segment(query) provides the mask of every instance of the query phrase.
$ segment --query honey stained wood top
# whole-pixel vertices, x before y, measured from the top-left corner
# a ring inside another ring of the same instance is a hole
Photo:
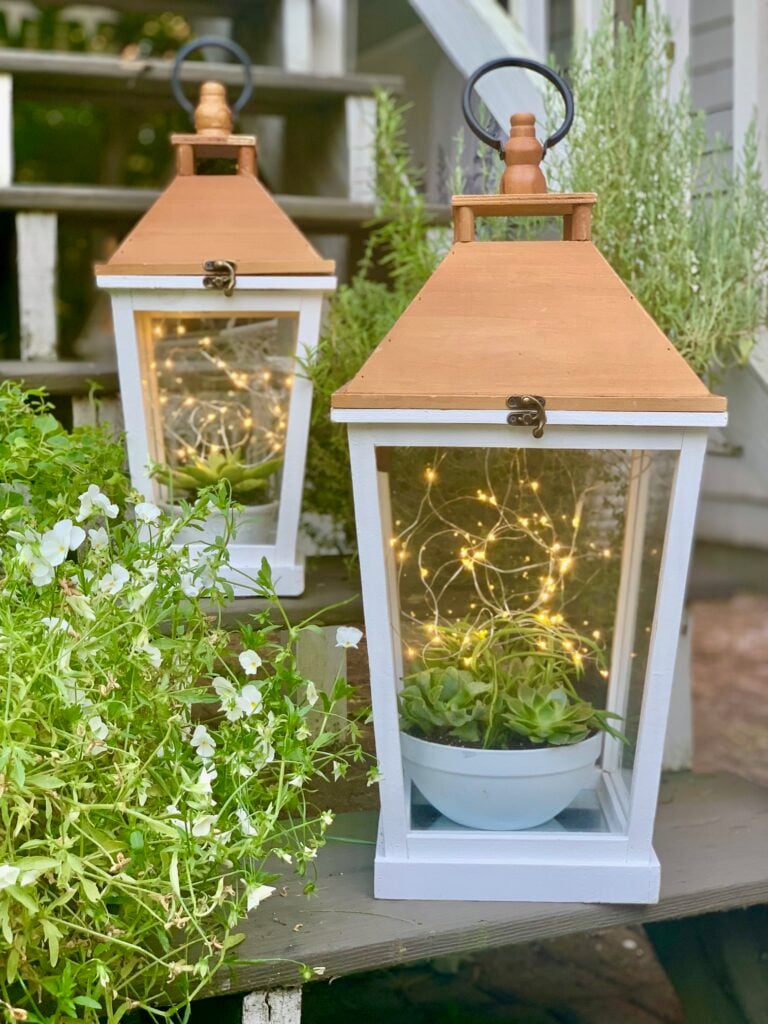
[[[710,393],[591,242],[547,241],[543,242],[476,242],[456,244],[355,377],[332,397],[334,408],[368,408],[503,409],[509,395],[532,394],[545,397],[547,410],[711,412],[725,410],[725,399]]]
[[[236,264],[238,275],[305,274],[332,274],[335,262],[321,257],[256,178],[249,174],[227,175],[177,175],[107,262],[95,269],[99,275],[204,275],[202,263],[207,260],[229,260]]]

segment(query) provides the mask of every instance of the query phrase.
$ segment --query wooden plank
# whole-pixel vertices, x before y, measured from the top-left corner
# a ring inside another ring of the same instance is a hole
[[[21,360],[0,361],[0,379],[23,381],[28,388],[44,387],[51,395],[87,395],[90,390],[91,382],[97,382],[107,394],[115,394],[118,389],[118,376],[115,364],[104,362],[36,360],[26,363]]]
[[[18,212],[16,217],[17,270],[20,340],[20,353],[23,359],[43,359],[55,357],[57,348],[58,323],[57,314],[57,266],[58,260],[57,219],[55,214]]]
[[[117,86],[124,85],[132,97],[149,96],[175,103],[167,90],[173,61],[151,58],[128,60],[115,56],[6,48],[0,48],[0,71],[14,76],[20,95],[43,95],[48,98],[55,91],[60,102],[67,95],[105,93],[114,97]],[[401,78],[389,75],[339,74],[323,74],[289,71],[269,66],[254,66],[251,71],[255,97],[252,109],[305,107],[310,103],[339,99],[351,95],[371,95],[377,86],[399,94],[403,87]],[[242,70],[239,65],[204,61],[187,61],[182,65],[180,82],[195,85],[213,79],[233,88],[239,87],[242,81]]]
[[[91,185],[81,186],[48,184],[0,186],[0,209],[56,212],[62,215],[87,215],[92,218],[107,217],[134,217],[147,211],[161,194],[160,190]],[[373,202],[352,201],[346,198],[296,195],[275,195],[274,199],[287,215],[301,227],[316,230],[357,230],[376,221],[376,211]],[[444,204],[427,204],[427,213],[434,224],[446,225],[450,222],[450,209]]]
[[[655,845],[662,864],[662,893],[659,905],[623,906],[565,904],[377,901],[372,898],[373,845],[376,825],[374,814],[341,815],[331,834],[339,837],[320,852],[317,868],[317,896],[309,900],[301,894],[302,880],[285,875],[286,896],[273,896],[243,926],[247,937],[237,951],[244,958],[258,958],[261,962],[244,965],[224,981],[226,992],[246,991],[298,982],[296,960],[325,969],[325,978],[426,959],[622,925],[670,919],[764,902],[768,897],[768,791],[728,774],[699,776],[682,773],[668,778],[663,785]]]
[[[242,1010],[242,1024],[299,1024],[301,1017],[301,988],[280,989],[269,992],[257,992],[251,993],[244,998]]]
[[[11,75],[5,74],[0,74],[0,187],[8,187],[13,180],[14,168],[13,130],[13,80]]]
[[[333,408],[385,409],[504,410],[508,395],[542,395],[548,410],[704,412],[724,410],[725,399],[710,393],[591,242],[478,242],[465,244],[457,242],[356,376],[333,396]]]

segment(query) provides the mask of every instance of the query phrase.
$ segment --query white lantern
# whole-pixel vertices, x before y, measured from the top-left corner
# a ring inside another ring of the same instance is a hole
[[[200,487],[226,478],[243,510],[236,514],[236,533],[230,545],[230,578],[237,594],[249,593],[263,557],[268,558],[279,595],[297,595],[304,589],[304,565],[298,528],[313,388],[300,369],[313,350],[319,335],[323,297],[335,288],[334,263],[319,256],[256,178],[256,140],[250,136],[233,136],[222,85],[205,83],[196,117],[197,134],[171,136],[176,155],[176,177],[107,262],[97,269],[97,282],[111,294],[121,394],[132,483],[149,499],[170,505],[193,497]],[[235,163],[234,173],[198,174],[197,161],[207,158],[229,159]],[[221,534],[222,523],[212,514],[205,527],[212,536]],[[201,542],[200,531],[189,531],[179,542]],[[161,468],[150,476],[150,463]]]
[[[375,894],[384,898],[651,903],[658,899],[660,871],[652,840],[665,732],[707,429],[726,423],[725,402],[704,386],[589,241],[592,195],[454,196],[455,245],[356,377],[333,397],[333,419],[348,424],[380,783],[381,813],[375,864]],[[564,241],[475,241],[474,217],[548,214],[565,218]]]

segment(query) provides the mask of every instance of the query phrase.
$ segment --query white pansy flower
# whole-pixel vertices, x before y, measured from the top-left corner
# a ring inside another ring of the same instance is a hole
[[[55,575],[54,568],[49,561],[39,554],[27,543],[19,547],[19,556],[22,563],[29,569],[33,584],[36,586],[44,586],[53,581]]]
[[[94,738],[90,746],[90,753],[94,754],[98,754],[107,750],[107,745],[103,742],[109,734],[109,729],[107,725],[99,715],[95,715],[88,720],[88,726]]]
[[[320,816],[321,823],[326,827],[330,827],[333,823],[334,819],[334,814],[329,811],[324,811]]]
[[[181,812],[176,804],[169,804],[166,808],[166,813],[172,815],[170,823],[185,831],[187,830],[187,824],[178,816]]]
[[[271,896],[275,890],[275,886],[261,885],[249,886],[246,891],[246,906],[248,912],[256,908],[265,899]]]
[[[64,618],[53,616],[46,616],[41,619],[41,623],[45,626],[52,632],[68,632],[72,629],[70,623]]]
[[[245,715],[249,717],[260,710],[262,703],[262,696],[257,686],[253,684],[246,684],[241,690],[237,698],[239,706]]]
[[[130,579],[130,574],[120,563],[113,563],[108,571],[101,578],[98,583],[98,587],[101,592],[109,596],[113,596],[117,594]]]
[[[191,832],[192,836],[197,837],[205,837],[210,835],[213,827],[217,821],[217,815],[208,814],[206,815],[199,815],[193,822]]]
[[[246,837],[252,837],[257,835],[258,833],[245,809],[241,807],[238,807],[235,813],[242,833]]]
[[[240,704],[238,691],[230,681],[223,677],[217,676],[212,681],[212,685],[214,690],[221,701],[221,705],[227,719],[233,722],[239,720],[245,712],[244,708]]]
[[[136,519],[140,522],[148,525],[153,523],[161,516],[161,508],[150,502],[141,502],[135,505],[134,511]]]
[[[257,771],[273,761],[275,757],[275,752],[274,748],[267,740],[261,739],[255,745],[252,751],[251,759],[255,770]]]
[[[148,659],[153,668],[160,668],[162,663],[162,654],[159,648],[145,641],[134,644],[134,649],[137,653],[145,655]]]
[[[180,587],[185,596],[191,599],[199,596],[203,589],[203,584],[201,580],[197,578],[190,572],[183,572],[180,578]]]
[[[81,594],[75,594],[66,596],[65,600],[69,607],[77,614],[88,621],[95,621],[96,616],[91,607],[89,598]]]
[[[109,537],[105,528],[101,526],[96,528],[92,528],[88,530],[88,535],[91,545],[94,550],[102,550],[108,547],[109,543]]]
[[[239,662],[246,675],[255,675],[262,664],[262,660],[258,653],[250,649],[242,651],[239,655]]]
[[[111,502],[107,496],[102,493],[98,485],[92,484],[84,493],[79,496],[80,506],[76,519],[79,523],[95,514],[103,513],[106,517],[111,519],[117,517],[119,509],[117,505]]]
[[[201,792],[207,795],[212,794],[212,783],[217,777],[217,772],[215,768],[207,768],[203,766],[197,781],[196,788]]]
[[[16,884],[20,873],[20,869],[10,864],[0,864],[0,890],[7,888]]]
[[[363,636],[362,631],[355,627],[339,627],[336,632],[336,646],[347,649],[352,648],[357,648],[359,643]]]
[[[205,726],[199,724],[194,731],[190,742],[197,755],[204,760],[209,760],[214,756],[216,744],[215,740],[209,733]]]
[[[132,594],[127,601],[127,606],[130,611],[136,611],[144,605],[155,589],[157,585],[156,581],[150,581]]]
[[[315,683],[311,681],[307,681],[306,690],[306,700],[310,707],[314,706],[318,700],[318,695]]]
[[[66,558],[70,550],[76,550],[82,543],[86,535],[82,528],[74,525],[70,519],[65,519],[56,523],[53,528],[42,535],[40,546],[40,555],[53,566],[60,565]]]
[[[303,787],[304,781],[303,777],[299,775],[292,777],[287,784],[295,788],[299,789]]]

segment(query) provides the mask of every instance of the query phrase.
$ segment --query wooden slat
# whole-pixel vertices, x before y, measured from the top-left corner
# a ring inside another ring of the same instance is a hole
[[[19,184],[8,187],[0,187],[0,209],[56,212],[63,215],[87,215],[91,217],[135,217],[145,212],[162,195],[160,190],[91,185],[85,186],[46,184]],[[315,230],[358,229],[375,220],[376,214],[374,203],[352,201],[345,198],[296,195],[274,195],[276,202],[290,218],[303,227]],[[449,207],[441,204],[429,204],[426,211],[434,224],[448,224],[450,220]]]
[[[50,97],[55,91],[58,103],[66,96],[88,94],[89,98],[99,92],[115,97],[117,86],[123,85],[131,96],[150,96],[174,104],[168,85],[173,61],[150,58],[126,60],[120,57],[8,48],[0,48],[0,71],[13,74],[19,95]],[[337,75],[290,72],[275,67],[253,66],[254,99],[249,110],[297,107],[342,98],[349,95],[370,95],[376,86],[395,92],[402,92],[402,81],[398,76],[353,74]],[[196,84],[213,79],[235,89],[242,83],[242,69],[236,64],[201,61],[186,61],[180,75],[182,83]]]
[[[118,376],[115,364],[103,362],[34,360],[27,362],[19,360],[0,361],[0,380],[6,379],[20,381],[30,388],[44,387],[51,395],[77,396],[89,394],[91,382],[98,383],[107,394],[115,394],[118,389]]]
[[[242,927],[247,936],[237,953],[263,961],[239,967],[225,989],[231,993],[297,982],[296,960],[325,969],[325,978],[436,957],[610,927],[682,917],[764,902],[768,899],[768,790],[729,775],[696,776],[685,773],[668,777],[663,786],[654,844],[662,865],[661,902],[653,906],[629,906],[563,904],[375,901],[372,897],[373,846],[363,844],[375,836],[375,817],[366,813],[340,816],[331,834],[358,842],[330,842],[318,857],[317,897],[303,897],[301,880],[285,876],[286,896],[273,895]]]

